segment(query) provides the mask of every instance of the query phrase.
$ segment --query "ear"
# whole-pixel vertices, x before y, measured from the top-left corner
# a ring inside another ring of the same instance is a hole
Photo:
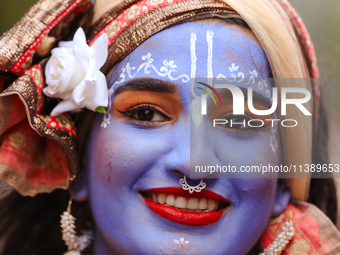
[[[289,187],[286,184],[284,179],[278,179],[278,182],[276,190],[276,194],[273,208],[272,212],[272,216],[274,216],[274,217],[279,215],[285,210],[288,205],[291,198],[291,191]]]
[[[88,198],[87,177],[85,173],[79,171],[76,178],[72,183],[69,189],[69,192],[71,196],[75,201],[79,202],[83,202],[87,200]]]

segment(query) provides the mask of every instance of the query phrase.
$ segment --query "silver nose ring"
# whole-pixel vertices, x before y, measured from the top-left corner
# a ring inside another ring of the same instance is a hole
[[[201,179],[199,184],[196,186],[191,186],[188,184],[186,179],[186,175],[184,175],[184,178],[180,179],[179,182],[182,186],[183,190],[188,190],[191,195],[194,192],[200,192],[206,187],[206,183],[202,181],[204,180],[202,179]]]

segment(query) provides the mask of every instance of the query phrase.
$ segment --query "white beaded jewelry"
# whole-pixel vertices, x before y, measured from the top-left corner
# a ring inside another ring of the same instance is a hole
[[[75,227],[74,222],[75,224],[75,219],[76,218],[71,215],[71,210],[72,198],[71,198],[68,205],[67,211],[63,212],[61,216],[61,221],[62,235],[63,233],[62,238],[65,242],[65,243],[68,247],[68,252],[64,253],[64,255],[81,255],[81,251],[85,250],[90,244],[91,243],[93,239],[93,235],[92,231],[83,231],[82,235],[78,237],[76,234]]]
[[[285,222],[280,233],[274,241],[264,252],[259,254],[260,255],[280,255],[294,235],[295,231],[294,224],[292,220],[292,212],[290,212],[290,220]]]

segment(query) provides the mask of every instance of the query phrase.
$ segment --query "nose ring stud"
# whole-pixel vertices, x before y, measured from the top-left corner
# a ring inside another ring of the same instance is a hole
[[[182,186],[183,190],[188,190],[191,195],[194,192],[200,192],[206,187],[206,183],[202,181],[204,180],[202,179],[201,179],[199,184],[196,186],[191,186],[188,184],[186,179],[186,175],[184,175],[184,178],[180,179],[179,182]]]

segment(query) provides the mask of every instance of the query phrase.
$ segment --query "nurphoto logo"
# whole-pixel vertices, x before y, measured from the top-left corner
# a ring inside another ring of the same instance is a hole
[[[215,84],[214,88],[206,83],[197,82],[207,88],[197,87],[197,88],[207,93],[201,95],[201,115],[207,115],[207,94],[211,97],[214,102],[215,106],[217,106],[216,100],[213,94],[206,89],[210,89],[216,96],[221,106],[223,106],[221,98],[216,89],[228,89],[232,95],[233,107],[233,115],[245,115],[245,96],[242,90],[237,86],[229,84]],[[305,88],[287,87],[280,88],[281,94],[281,116],[287,116],[287,105],[295,105],[304,115],[309,116],[313,115],[302,104],[309,102],[311,98],[311,92]],[[247,87],[247,105],[250,112],[258,116],[264,116],[273,114],[277,110],[278,104],[278,93],[279,88],[276,87],[272,88],[272,103],[270,109],[262,110],[255,109],[253,102],[253,87]],[[248,127],[258,128],[264,126],[264,121],[260,119],[252,119],[248,121]],[[286,119],[281,121],[281,125],[284,127],[294,127],[299,123],[293,119]],[[224,119],[213,119],[213,126],[220,125],[224,125],[228,124],[228,120]],[[305,97],[290,99],[286,97],[288,93],[302,94]],[[231,119],[230,124],[231,128],[233,125],[246,125],[246,121],[233,123]],[[266,119],[266,121],[271,121],[273,126],[275,121],[279,123],[280,119]],[[287,122],[294,122],[294,125],[287,125]],[[253,125],[256,121],[257,125]],[[261,122],[261,125],[257,124]]]

